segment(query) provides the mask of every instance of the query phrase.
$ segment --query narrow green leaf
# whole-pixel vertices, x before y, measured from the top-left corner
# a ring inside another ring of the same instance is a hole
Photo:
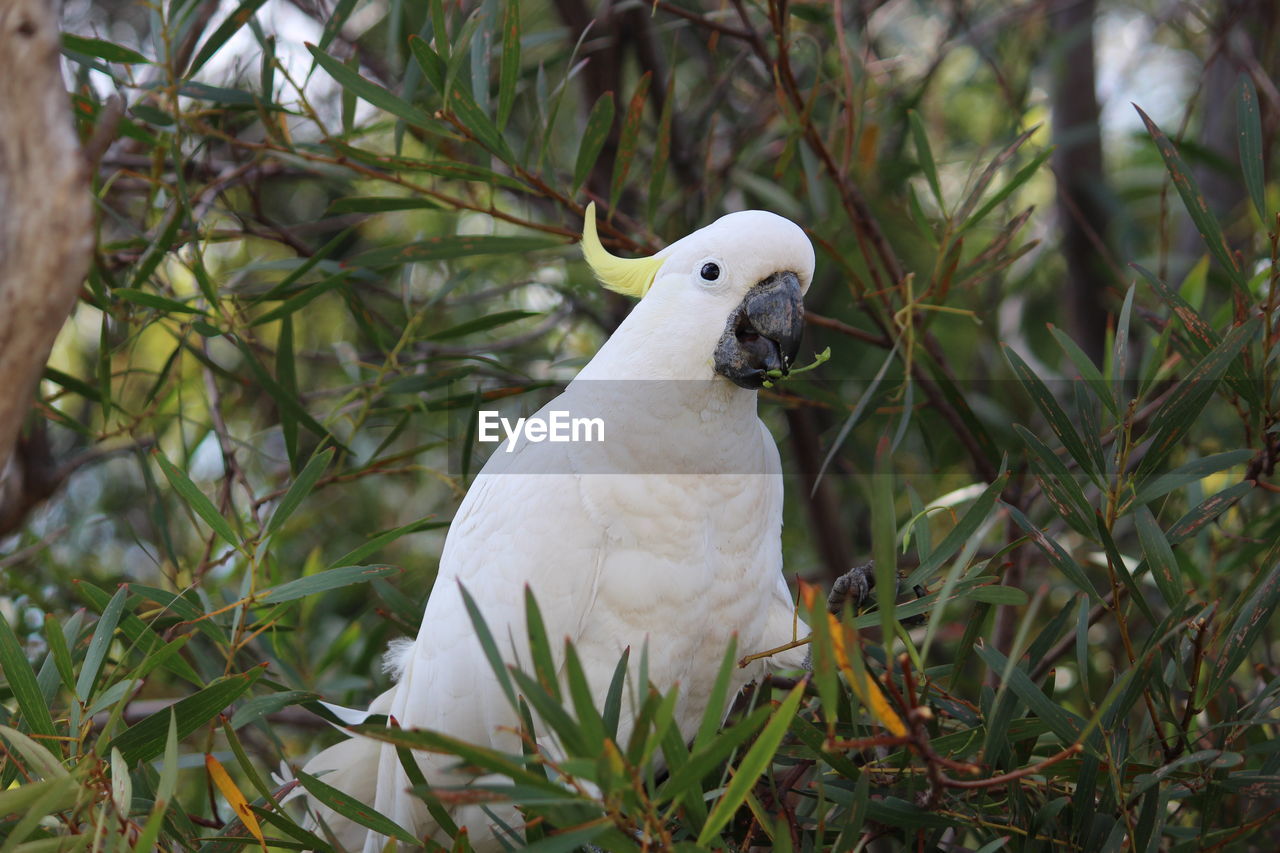
[[[558,704],[561,698],[557,667],[553,659],[552,649],[542,617],[531,588],[526,583],[525,590],[525,602],[526,628],[530,646],[530,654],[538,682]]]
[[[452,817],[431,788],[412,750],[399,744],[395,749],[402,768],[411,785],[415,794],[424,800],[430,814],[442,830],[451,837],[457,836],[458,828]]]
[[[462,597],[474,630],[492,670],[496,676],[513,709],[518,707],[516,695],[507,667],[500,654],[491,632],[478,607],[466,588],[459,582],[459,591]]]
[[[1126,385],[1128,380],[1129,336],[1133,303],[1136,287],[1131,284],[1126,293],[1116,325],[1112,351],[1111,379],[1115,401],[1115,410],[1124,411],[1127,407],[1127,402],[1124,398],[1126,394]]]
[[[85,656],[79,678],[76,683],[76,693],[81,701],[87,703],[92,696],[95,685],[122,614],[128,592],[127,585],[121,585],[109,601],[98,622]]]
[[[320,803],[356,823],[387,837],[395,838],[410,844],[417,844],[417,838],[406,829],[366,804],[309,774],[299,771],[297,777],[303,788]]]
[[[234,547],[239,547],[239,539],[226,520],[209,499],[190,479],[183,471],[172,464],[159,449],[153,451],[153,455],[170,484],[188,506],[209,525],[212,530],[228,544]]]
[[[927,181],[940,210],[946,217],[946,206],[941,189],[936,168],[934,157],[929,144],[924,124],[916,110],[908,110],[908,118],[919,165]]]
[[[1169,607],[1176,608],[1185,597],[1181,576],[1177,561],[1168,542],[1149,508],[1143,505],[1136,510],[1135,521],[1140,543],[1156,584]]]
[[[281,280],[267,291],[253,300],[255,304],[264,301],[274,300],[291,291],[299,280],[314,268],[324,262],[333,254],[349,243],[355,226],[342,231],[309,256],[304,259]]]
[[[8,748],[26,761],[24,768],[28,773],[33,773],[44,779],[50,780],[69,776],[68,772],[62,765],[60,756],[49,751],[47,742],[42,744],[16,729],[6,726],[0,726],[0,735],[8,744]]]
[[[605,737],[603,719],[599,710],[595,707],[594,698],[578,655],[571,642],[566,638],[564,646],[565,676],[577,720],[589,754],[598,754],[602,750]]]
[[[243,27],[263,4],[266,0],[244,0],[206,40],[187,69],[186,76],[193,77],[239,29]]]
[[[356,565],[331,569],[290,581],[264,591],[254,596],[258,604],[273,604],[294,600],[311,595],[364,582],[396,572],[398,569],[388,566],[364,566]]]
[[[1008,658],[990,646],[978,645],[975,650],[993,672],[1004,676],[1007,671],[1009,689],[1048,725],[1064,746],[1075,743],[1084,729],[1084,721],[1048,698],[1031,679],[1022,667],[1015,665],[1010,668]]]
[[[340,0],[334,6],[332,12],[328,15],[319,45],[320,50],[326,50],[334,38],[339,35],[350,17],[358,0]]]
[[[1275,610],[1280,601],[1280,562],[1278,562],[1255,589],[1246,592],[1242,599],[1243,604],[1229,630],[1223,637],[1220,653],[1222,657],[1222,663],[1213,670],[1214,675],[1207,695],[1212,696],[1220,691],[1251,652],[1255,652],[1264,660],[1266,652],[1257,646],[1259,640],[1263,638]]]
[[[868,819],[893,826],[897,826],[909,830],[942,829],[957,826],[958,820],[927,810],[916,804],[894,796],[887,796],[880,799],[872,799],[867,801],[867,815]]]
[[[155,849],[154,844],[159,835],[174,792],[177,786],[178,766],[178,741],[176,716],[170,708],[169,720],[158,783],[151,812],[134,848],[134,853],[149,853]]]
[[[1078,564],[1059,544],[1025,516],[1020,510],[1010,504],[1003,504],[1005,509],[1022,529],[1030,535],[1032,539],[1055,567],[1078,589],[1082,591],[1095,603],[1101,602],[1101,596]]]
[[[1132,264],[1133,268],[1150,284],[1158,297],[1168,305],[1170,309],[1178,318],[1191,336],[1190,342],[1196,351],[1203,354],[1208,352],[1220,344],[1221,338],[1206,319],[1172,287],[1141,265]]]
[[[371,538],[364,544],[349,552],[331,563],[330,568],[345,565],[357,564],[384,548],[389,544],[406,535],[440,528],[448,526],[448,522],[433,521],[428,517],[376,535]]]
[[[506,188],[527,193],[531,191],[529,186],[515,178],[475,164],[441,159],[422,159],[381,153],[334,142],[333,147],[344,155],[356,161],[389,170],[425,173],[460,181],[477,182],[492,186]]]
[[[1102,513],[1095,513],[1095,538],[1102,546],[1108,561],[1110,570],[1115,573],[1127,589],[1135,606],[1139,608],[1145,618],[1152,624],[1158,624],[1158,620],[1147,602],[1145,592],[1136,582],[1125,561],[1124,556],[1118,548]]]
[[[1025,130],[995,156],[978,178],[955,214],[955,220],[963,222],[970,222],[970,214],[973,210],[998,172],[1009,162],[1021,147],[1038,130],[1037,126]]]
[[[609,205],[611,209],[617,204],[620,192],[630,172],[633,160],[639,145],[641,124],[645,102],[652,78],[652,71],[645,71],[637,83],[621,127],[618,145],[610,187]]]
[[[537,312],[518,310],[497,312],[477,318],[426,336],[427,340],[447,340],[462,337],[535,316],[542,316]]]
[[[44,700],[33,671],[21,644],[4,615],[0,611],[0,669],[4,673],[10,691],[18,704],[20,717],[35,734],[51,737],[57,735],[50,711]],[[56,741],[48,740],[43,743],[52,752],[58,754],[59,748]]]
[[[481,110],[469,91],[460,85],[454,85],[447,90],[446,101],[447,107],[459,124],[478,142],[492,154],[507,164],[513,162],[516,158],[498,128],[485,112]]]
[[[675,73],[670,73],[668,80],[658,124],[651,165],[651,173],[648,189],[647,220],[654,221],[658,204],[664,196],[665,180],[669,165],[675,96]]]
[[[24,816],[6,827],[6,842],[14,846],[29,835],[38,821],[48,815],[69,807],[75,803],[80,791],[80,781],[72,777],[60,777],[15,786],[0,792],[0,814]]]
[[[980,585],[962,594],[964,598],[995,605],[1016,606],[1025,606],[1028,601],[1027,593],[1020,588],[1000,585]]]
[[[572,189],[575,194],[581,186],[597,160],[612,127],[615,109],[613,93],[607,91],[600,96],[592,107],[587,119],[584,132],[580,142],[574,168]]]
[[[1239,155],[1244,181],[1261,222],[1269,226],[1265,197],[1264,154],[1257,92],[1249,75],[1243,72],[1239,78],[1237,101],[1237,130],[1239,141]]]
[[[1140,484],[1134,499],[1134,504],[1146,504],[1170,492],[1203,479],[1217,472],[1245,464],[1256,454],[1247,448],[1215,454],[1193,460],[1167,473],[1155,476]]]
[[[142,285],[149,280],[151,275],[174,245],[180,227],[184,219],[185,209],[181,202],[175,202],[170,209],[166,218],[160,226],[157,234],[148,241],[148,248],[140,259],[132,274],[127,290],[135,292],[142,290]]]
[[[267,393],[278,406],[289,411],[291,417],[318,437],[335,445],[340,449],[347,450],[343,444],[328,430],[313,418],[299,400],[297,394],[287,391],[263,368],[249,344],[237,337],[233,342],[244,358],[246,363],[257,382]]]
[[[908,588],[927,581],[971,538],[990,515],[999,496],[1003,491],[1009,475],[1005,471],[991,484],[982,493],[973,503],[962,518],[937,547],[931,551],[928,558],[908,576],[903,585]]]
[[[1103,473],[1096,468],[1095,461],[1086,449],[1083,439],[1077,434],[1075,425],[1058,403],[1050,390],[1011,347],[1004,345],[1002,349],[1015,374],[1038,408],[1045,417],[1051,429],[1059,441],[1084,472],[1095,482],[1099,482]]]
[[[373,105],[417,127],[431,127],[435,121],[429,116],[383,87],[364,78],[343,63],[331,57],[311,43],[305,43],[306,47],[318,64],[337,82],[345,89]]]
[[[320,698],[318,694],[300,690],[287,690],[276,693],[250,698],[239,707],[229,721],[230,727],[235,730],[286,707],[312,701]]]
[[[538,237],[467,235],[447,235],[430,238],[412,243],[375,249],[360,254],[349,262],[352,266],[389,267],[409,263],[482,255],[512,254],[529,252],[558,247],[565,245],[562,241]]]
[[[219,105],[253,108],[258,107],[258,96],[251,92],[242,89],[220,86],[209,85],[192,81],[185,81],[178,89],[178,95]]]
[[[143,656],[148,659],[159,655],[166,644],[151,628],[133,613],[125,611],[119,621],[120,630]],[[97,611],[105,611],[112,599],[105,591],[86,581],[76,581],[76,588],[84,599]],[[181,657],[171,657],[163,662],[164,667],[192,684],[201,685],[206,681]],[[187,602],[171,593],[164,593],[136,584],[129,584],[130,593],[166,606],[175,599],[183,603]],[[226,636],[208,620],[201,620],[199,624],[203,630],[217,642],[228,642]],[[204,615],[202,610],[189,606],[182,618],[197,619]]]
[[[1028,449],[1033,470],[1054,510],[1077,531],[1089,537],[1093,534],[1093,509],[1087,500],[1080,484],[1054,452],[1050,449],[1034,434],[1019,424],[1013,424],[1014,431],[1022,438]]]
[[[1243,481],[1208,497],[1193,509],[1189,511],[1169,528],[1166,535],[1171,544],[1176,544],[1193,535],[1232,506],[1236,502],[1255,488],[1255,484],[1250,481]]]
[[[276,375],[283,392],[296,400],[298,393],[293,321],[291,316],[284,316],[281,321],[276,342]],[[279,411],[279,417],[282,436],[289,461],[290,470],[297,471],[299,463],[298,440],[298,422],[291,410],[282,407]]]
[[[1178,153],[1175,146],[1141,108],[1134,105],[1158,149],[1179,195],[1197,230],[1203,238],[1210,252],[1214,256],[1237,285],[1244,286],[1243,275],[1225,239],[1218,221],[1209,209],[1206,201],[1192,174]]]
[[[897,539],[895,500],[895,479],[891,465],[891,453],[887,438],[882,436],[876,448],[869,490],[873,568],[876,585],[876,602],[886,654],[890,654],[894,635],[897,584],[895,562],[895,547]]]
[[[516,0],[507,0],[505,5],[502,26],[502,51],[499,81],[499,102],[497,118],[497,124],[500,131],[505,127],[515,102],[515,96],[521,68],[521,28],[519,4]]]
[[[149,60],[142,54],[118,44],[108,41],[62,33],[61,37],[63,52],[80,54],[122,64],[151,64]]]
[[[51,367],[46,366],[43,376],[45,380],[51,381],[69,391],[80,395],[95,402],[100,402],[101,398],[97,389],[82,380]]]
[[[1178,384],[1152,417],[1150,423],[1150,446],[1139,467],[1139,477],[1148,472],[1167,456],[1192,426],[1217,389],[1217,382],[1248,343],[1252,341],[1259,329],[1261,318],[1255,315],[1242,325],[1233,328],[1223,341],[1192,369]]]
[[[602,710],[602,715],[606,735],[611,738],[616,738],[619,724],[624,687],[628,670],[630,647],[624,649],[615,668]]]
[[[62,625],[53,613],[46,613],[43,628],[50,655],[59,674],[63,686],[69,691],[74,692],[75,678],[74,667],[70,650]]]
[[[205,311],[182,302],[150,292],[128,288],[117,288],[111,291],[113,297],[142,306],[170,313],[178,313],[208,315]]]
[[[201,690],[180,700],[168,708],[150,715],[117,736],[107,747],[118,749],[131,766],[138,762],[151,760],[165,751],[171,716],[176,720],[177,737],[181,739],[187,737],[212,720],[245,692],[263,674],[263,669],[259,666],[249,672],[217,679]]]
[[[445,59],[422,38],[416,34],[409,37],[409,47],[414,57],[426,78],[438,92],[443,92],[445,84],[446,70],[447,66]],[[447,45],[447,40],[442,38],[436,40],[437,45]]]
[[[537,680],[514,666],[508,668],[512,678],[518,687],[521,695],[537,713],[540,720],[547,725],[570,755],[582,755],[589,754],[589,746],[583,735],[582,729],[552,693]]]
[[[297,477],[276,508],[267,526],[267,533],[274,533],[286,521],[311,492],[331,461],[335,452],[335,448],[327,448],[314,456]]]
[[[395,745],[442,755],[455,756],[465,762],[488,772],[498,773],[522,784],[530,785],[539,790],[563,796],[566,790],[557,783],[548,779],[541,771],[540,767],[531,770],[526,767],[533,760],[522,756],[515,756],[480,746],[434,731],[423,729],[410,730],[390,728],[385,725],[367,723],[348,727],[352,733]]]
[[[533,843],[520,847],[528,853],[571,853],[585,848],[591,850],[600,849],[590,843],[612,829],[612,825],[603,819],[584,827],[564,830],[550,834]]]
[[[1022,186],[1038,171],[1054,152],[1054,148],[1050,147],[1040,152],[1017,172],[1011,179],[1004,184],[978,209],[961,225],[960,234],[964,232],[981,221],[1018,189]]]
[[[276,51],[276,36],[268,36],[260,40],[261,48],[261,55],[259,65],[259,91],[265,94],[276,92],[275,79],[275,74],[278,63]],[[270,122],[265,122],[263,128],[275,138],[279,129]],[[281,135],[280,140],[287,142]]]
[[[771,707],[766,704],[754,709],[743,718],[692,750],[687,760],[664,781],[658,791],[659,799],[677,799],[685,792],[695,787],[709,774],[716,769],[740,746],[759,730],[771,713]]]
[[[737,634],[734,634],[731,638],[712,688],[708,702],[692,745],[692,749],[696,750],[701,746],[711,740],[721,725],[729,699],[728,690],[732,674],[736,667]]]
[[[709,845],[717,836],[721,828],[726,825],[746,799],[759,777],[772,762],[774,755],[796,712],[803,696],[804,684],[798,684],[788,694],[738,766],[732,779],[720,798],[712,809],[697,838],[697,845]]]
[[[1094,394],[1118,419],[1121,415],[1121,411],[1116,402],[1112,390],[1091,358],[1064,332],[1052,324],[1047,324],[1048,329]]]

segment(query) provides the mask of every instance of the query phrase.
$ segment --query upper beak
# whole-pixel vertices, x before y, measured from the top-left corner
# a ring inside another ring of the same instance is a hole
[[[759,389],[774,370],[785,376],[794,364],[799,348],[804,325],[804,314],[800,281],[794,272],[786,271],[773,274],[753,287],[730,318],[715,352],[715,370],[741,387],[749,389]]]

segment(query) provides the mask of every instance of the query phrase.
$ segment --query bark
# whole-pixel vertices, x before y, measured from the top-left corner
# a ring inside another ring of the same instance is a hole
[[[55,338],[73,307],[88,269],[93,242],[93,215],[87,168],[76,137],[59,63],[59,36],[54,4],[46,0],[0,0],[0,369],[0,533],[13,528],[32,504],[46,496],[50,480],[50,458],[39,430],[27,442],[19,441],[21,429]]]
[[[1059,34],[1060,46],[1053,71],[1052,115],[1054,144],[1058,146],[1052,161],[1058,187],[1057,211],[1062,233],[1061,251],[1066,265],[1070,328],[1076,341],[1099,365],[1102,361],[1108,317],[1106,291],[1113,278],[1106,261],[1107,211],[1103,202],[1105,185],[1095,75],[1093,24],[1096,8],[1095,0],[1055,0],[1051,15],[1053,30]]]
[[[848,525],[843,521],[838,498],[831,486],[831,472],[813,488],[823,461],[818,428],[813,410],[806,407],[787,409],[786,414],[790,432],[790,441],[800,475],[798,485],[788,487],[796,490],[788,495],[790,501],[800,500],[804,503],[815,548],[825,567],[828,579],[833,581],[855,565],[851,556]]]
[[[1280,8],[1271,0],[1227,0],[1221,5],[1214,27],[1212,51],[1203,72],[1201,97],[1203,112],[1199,141],[1204,150],[1212,153],[1223,166],[1210,164],[1202,160],[1192,163],[1192,172],[1209,209],[1225,228],[1228,241],[1234,250],[1247,250],[1250,225],[1242,230],[1231,227],[1238,217],[1245,216],[1246,192],[1240,169],[1236,114],[1238,77],[1243,73],[1273,77],[1277,69],[1274,42],[1275,35],[1280,29]],[[1180,281],[1192,263],[1206,252],[1205,242],[1188,217],[1184,220],[1177,237],[1178,261],[1174,268],[1173,281]],[[1268,115],[1269,99],[1259,98],[1264,120],[1264,151],[1269,150],[1270,137]]]

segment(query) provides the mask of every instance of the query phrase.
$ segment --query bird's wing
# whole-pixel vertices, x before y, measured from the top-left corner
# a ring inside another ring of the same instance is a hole
[[[452,522],[434,588],[425,610],[419,636],[408,654],[396,697],[405,724],[437,729],[473,742],[495,744],[510,737],[495,730],[515,723],[515,715],[494,673],[464,601],[464,587],[482,616],[503,660],[531,671],[526,620],[525,587],[534,593],[552,650],[559,657],[565,638],[575,639],[591,601],[603,551],[602,531],[588,518],[580,495],[579,477],[570,471],[562,445],[543,443],[521,445],[510,455],[501,447],[473,484]]]
[[[798,614],[784,575],[784,567],[779,539],[776,552],[771,551],[768,560],[771,566],[768,570],[774,578],[773,593],[768,606],[768,614],[764,637],[765,649],[781,647],[795,639],[802,639],[810,633],[808,627]],[[766,516],[775,520],[780,532],[782,524],[784,489],[779,451],[765,424],[761,420],[760,427],[768,460],[765,464],[770,474],[768,490]],[[806,648],[800,647],[763,659],[764,671],[800,668],[804,666]]]

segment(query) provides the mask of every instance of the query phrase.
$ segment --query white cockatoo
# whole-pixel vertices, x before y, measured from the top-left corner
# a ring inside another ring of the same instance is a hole
[[[517,718],[491,669],[461,598],[461,586],[473,597],[507,661],[529,663],[524,598],[526,584],[534,592],[553,647],[565,637],[573,642],[600,707],[623,649],[647,647],[649,679],[663,692],[678,684],[681,694],[675,720],[686,740],[695,735],[728,644],[735,633],[742,654],[780,647],[805,634],[782,574],[783,478],[776,444],[757,414],[757,392],[772,371],[787,372],[796,358],[803,328],[803,297],[815,271],[813,245],[799,226],[769,211],[732,212],[647,258],[621,259],[603,250],[589,205],[584,230],[584,256],[599,279],[609,288],[637,297],[640,301],[565,391],[533,417],[563,410],[602,419],[603,441],[523,441],[498,447],[480,472],[451,524],[419,635],[396,654],[397,683],[373,703],[369,712],[391,715],[402,728],[428,728],[481,745],[518,752]],[[356,736],[320,752],[303,769],[424,837],[438,831],[422,802],[414,796],[393,746]],[[312,806],[347,849],[381,850],[386,840],[313,801]],[[732,693],[770,667],[802,666],[803,652],[794,650],[735,671]],[[461,785],[448,757],[419,753],[417,759],[429,783]],[[478,847],[497,844],[479,809],[456,815]],[[630,730],[625,707],[619,739]]]

